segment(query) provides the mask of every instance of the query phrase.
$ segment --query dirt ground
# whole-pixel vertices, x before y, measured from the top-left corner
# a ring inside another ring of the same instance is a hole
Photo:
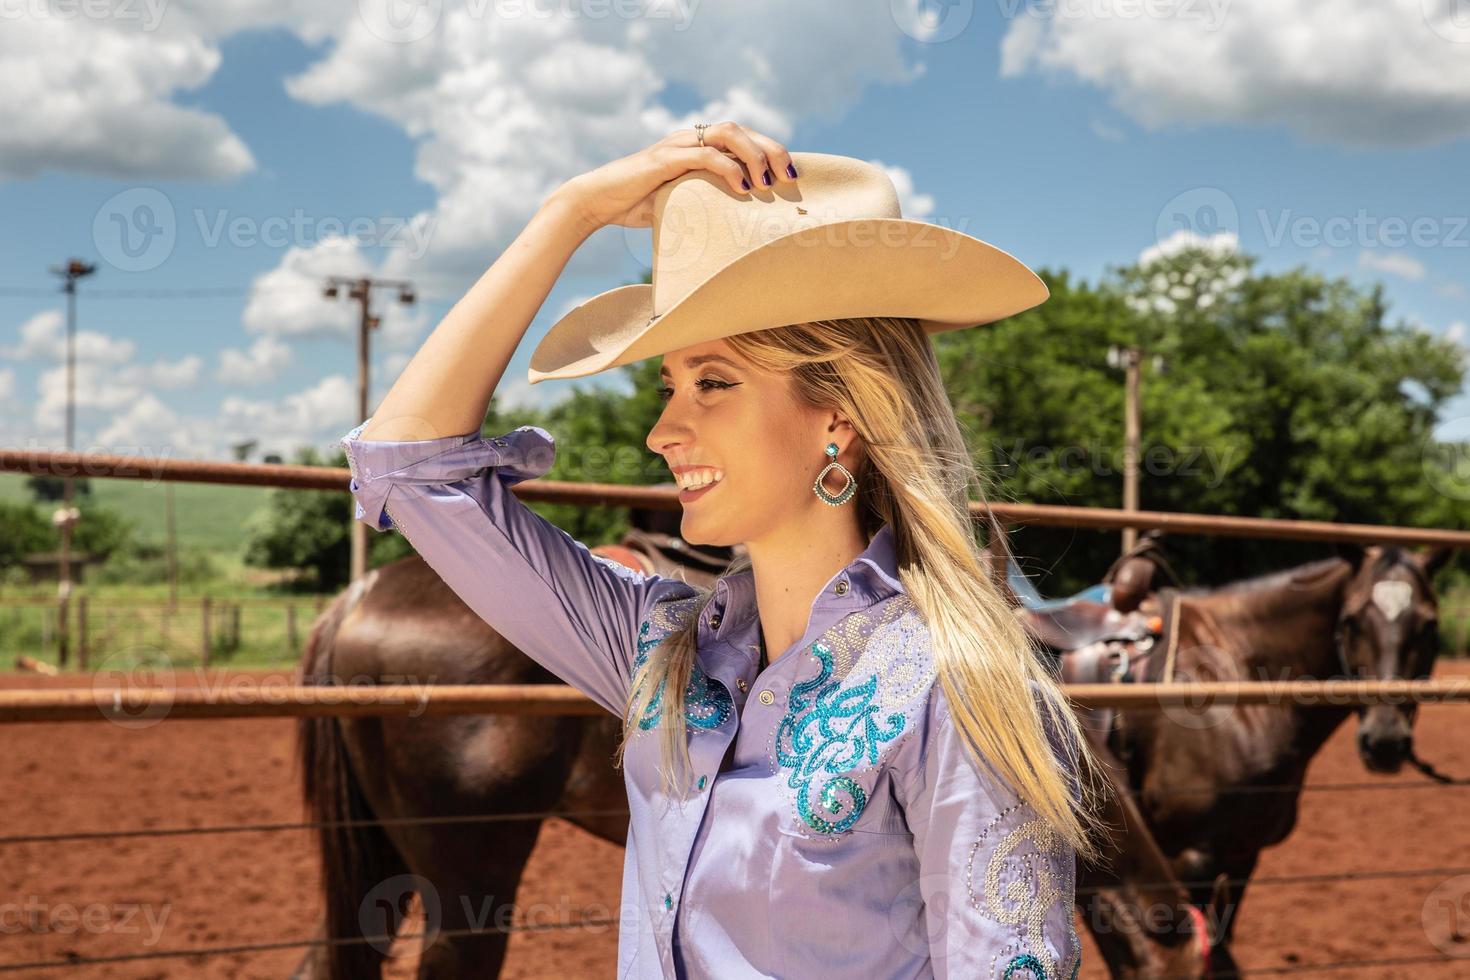
[[[301,956],[299,949],[158,956],[183,949],[291,942],[312,937],[317,914],[317,869],[307,830],[288,830],[0,844],[0,975],[29,977],[188,978],[283,978]],[[1244,969],[1350,978],[1470,977],[1470,787],[1437,787],[1412,769],[1387,778],[1365,772],[1355,756],[1351,721],[1342,727],[1311,767],[1308,785],[1370,783],[1384,788],[1305,792],[1299,824],[1288,842],[1264,854],[1259,879],[1395,869],[1401,876],[1352,880],[1258,883],[1238,912],[1236,951]],[[279,720],[170,720],[137,729],[102,721],[14,725],[0,728],[0,837],[303,821],[296,789],[292,722]],[[622,851],[554,818],[545,823],[516,905],[602,914],[617,908]],[[613,976],[617,938],[611,925],[517,933],[504,977]],[[1421,707],[1415,740],[1419,756],[1457,778],[1470,776],[1470,706],[1430,705]],[[0,673],[0,688],[77,687],[78,679]],[[1106,977],[1096,946],[1079,924],[1086,945],[1082,978]],[[412,977],[414,953],[400,942],[389,975]],[[1470,662],[1441,662],[1439,676],[1470,674]],[[1391,961],[1452,953],[1440,963]],[[77,958],[120,957],[106,964],[75,964]],[[1367,960],[1371,965],[1321,968],[1323,964]]]

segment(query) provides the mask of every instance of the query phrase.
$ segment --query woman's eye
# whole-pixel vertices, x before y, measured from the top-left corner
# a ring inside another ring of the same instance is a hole
[[[736,385],[711,378],[705,378],[695,382],[696,387],[706,390],[720,390],[732,388]],[[667,401],[672,397],[673,391],[672,387],[663,387],[656,390],[660,400]]]

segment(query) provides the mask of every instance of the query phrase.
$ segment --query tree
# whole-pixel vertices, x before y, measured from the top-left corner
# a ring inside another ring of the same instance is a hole
[[[1140,505],[1143,509],[1369,523],[1464,526],[1466,510],[1423,476],[1437,410],[1463,385],[1463,362],[1457,346],[1402,323],[1389,325],[1380,289],[1366,293],[1342,280],[1330,282],[1304,268],[1261,275],[1250,256],[1194,248],[1141,265],[1117,268],[1097,286],[1072,282],[1068,274],[1042,271],[1053,296],[1039,307],[990,327],[937,335],[935,344],[957,410],[974,429],[979,463],[998,481],[994,499],[1115,507],[1122,503],[1123,381],[1104,359],[1109,345],[1136,344],[1167,362],[1164,376],[1144,370]],[[1204,581],[1227,580],[1332,553],[1311,543],[1189,536],[1169,540],[1182,568]],[[1065,568],[1045,590],[1058,595],[1094,582],[1117,555],[1117,535],[1036,527],[1017,533],[1017,549]]]
[[[348,584],[350,573],[350,526],[352,499],[348,492],[320,492],[274,489],[269,492],[267,505],[253,514],[245,526],[244,563],[257,567],[301,569],[311,572],[310,581],[295,583],[294,588],[310,587],[322,591],[335,591]],[[405,540],[398,534],[368,531],[370,568],[413,553]],[[294,464],[347,467],[345,453],[339,449],[326,459],[313,448],[303,448],[295,455]]]

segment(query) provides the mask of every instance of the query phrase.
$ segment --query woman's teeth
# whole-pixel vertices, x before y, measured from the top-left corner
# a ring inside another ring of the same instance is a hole
[[[680,489],[685,490],[695,490],[720,481],[723,477],[723,472],[715,469],[699,469],[687,471],[678,475],[677,482]]]

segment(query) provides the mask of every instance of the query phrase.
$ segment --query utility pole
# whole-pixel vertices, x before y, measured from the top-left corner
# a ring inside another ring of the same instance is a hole
[[[371,300],[373,288],[389,288],[398,290],[398,302],[409,306],[416,301],[414,286],[408,281],[374,279],[369,277],[352,278],[332,276],[328,278],[324,292],[325,298],[336,299],[346,288],[347,298],[358,301],[360,312],[358,339],[358,421],[366,420],[369,411],[370,371],[370,332],[379,326],[380,318],[372,312]],[[350,519],[351,551],[350,578],[355,582],[366,572],[367,558],[367,526],[359,521]]]
[[[1139,465],[1141,434],[1140,411],[1141,389],[1141,366],[1145,351],[1135,345],[1124,347],[1110,346],[1107,363],[1114,368],[1121,366],[1125,369],[1125,397],[1123,481],[1123,510],[1133,512],[1139,510]],[[1134,548],[1137,540],[1137,527],[1129,526],[1122,530],[1121,553],[1126,554]],[[1163,373],[1163,360],[1161,356],[1154,355],[1153,362],[1156,373]]]
[[[69,602],[73,588],[70,557],[73,527],[79,518],[79,509],[73,506],[74,490],[73,476],[69,473],[63,477],[63,504],[53,514],[53,522],[61,532],[58,575],[58,666],[66,668],[69,657]],[[65,266],[53,266],[50,272],[63,278],[62,290],[67,296],[66,375],[65,448],[69,452],[74,450],[75,408],[75,363],[76,285],[78,280],[96,272],[97,266],[78,259],[70,259]]]

